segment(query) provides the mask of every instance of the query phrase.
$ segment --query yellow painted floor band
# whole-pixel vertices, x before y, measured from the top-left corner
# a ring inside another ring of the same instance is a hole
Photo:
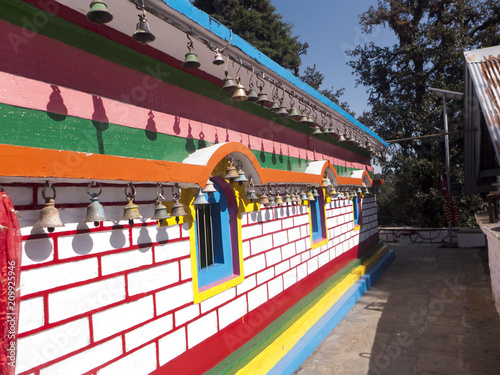
[[[319,320],[354,284],[360,278],[365,274],[367,270],[377,263],[388,250],[388,246],[382,246],[372,257],[364,262],[343,279],[342,281],[333,288],[282,334],[244,367],[239,370],[235,375],[254,375],[267,374],[292,348]]]

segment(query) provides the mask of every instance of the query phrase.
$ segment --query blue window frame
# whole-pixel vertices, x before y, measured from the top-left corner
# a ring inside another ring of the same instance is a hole
[[[231,242],[231,228],[229,208],[227,200],[223,190],[219,184],[214,181],[214,186],[217,192],[204,195],[210,204],[196,208],[196,238],[198,265],[198,287],[203,288],[211,285],[233,275],[233,258]]]
[[[311,232],[313,244],[326,238],[325,213],[323,207],[323,198],[322,189],[318,189],[319,196],[315,197],[315,201],[310,201],[309,204],[310,208],[311,226]]]
[[[354,223],[354,227],[359,227],[362,223],[362,213],[361,202],[361,198],[359,194],[356,194],[353,198],[353,209]]]

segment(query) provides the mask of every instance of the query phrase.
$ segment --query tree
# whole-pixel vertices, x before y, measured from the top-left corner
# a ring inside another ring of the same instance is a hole
[[[308,44],[299,42],[297,36],[292,36],[292,25],[282,20],[282,16],[276,13],[276,9],[269,0],[194,0],[192,4],[210,15],[244,39],[270,58],[285,68],[290,70],[297,76],[301,62],[300,56],[307,53]]]
[[[369,35],[376,26],[391,28],[397,38],[397,43],[390,47],[381,47],[372,42],[357,47],[348,53],[353,58],[349,63],[357,76],[357,82],[368,88],[371,111],[362,115],[360,120],[387,140],[413,137],[437,132],[432,127],[442,127],[442,101],[428,94],[428,87],[463,92],[463,50],[500,44],[500,6],[496,0],[378,0],[378,7],[371,7],[360,16],[362,30]],[[440,206],[437,191],[433,191],[439,180],[439,171],[444,170],[443,136],[419,141],[398,142],[391,146],[392,158],[384,167],[384,172],[392,171],[395,187],[391,210],[401,225],[439,225],[438,216],[429,207]],[[463,151],[460,135],[450,137],[452,169],[451,176],[454,181],[463,182]],[[448,111],[450,131],[463,130],[460,102],[450,102]],[[459,200],[468,207],[478,199],[473,197]],[[429,216],[437,218],[431,222],[425,222]]]

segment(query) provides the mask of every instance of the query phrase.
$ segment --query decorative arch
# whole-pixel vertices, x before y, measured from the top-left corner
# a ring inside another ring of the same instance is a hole
[[[255,155],[243,144],[236,142],[229,142],[212,145],[196,151],[181,162],[185,164],[205,166],[204,171],[198,179],[198,185],[204,186],[210,175],[219,163],[222,160],[230,154],[236,162],[237,159],[241,164],[247,176],[251,176],[253,179],[255,184],[259,185],[262,184],[262,169]]]

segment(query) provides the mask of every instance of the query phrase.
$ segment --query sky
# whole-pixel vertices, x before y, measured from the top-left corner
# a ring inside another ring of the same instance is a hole
[[[353,69],[346,65],[349,58],[344,51],[353,49],[356,45],[371,42],[382,46],[395,44],[395,36],[388,29],[381,27],[374,28],[374,32],[369,36],[361,33],[359,22],[359,15],[373,6],[377,6],[377,0],[353,0],[349,1],[327,0],[270,0],[273,5],[282,16],[284,21],[291,23],[293,27],[292,32],[294,36],[299,36],[300,42],[309,44],[307,55],[302,57],[301,73],[307,66],[316,65],[317,69],[325,76],[321,89],[334,87],[334,90],[345,88],[345,93],[341,100],[347,102],[358,117],[363,111],[368,110],[366,88],[360,85],[356,87],[356,78],[352,73]]]

